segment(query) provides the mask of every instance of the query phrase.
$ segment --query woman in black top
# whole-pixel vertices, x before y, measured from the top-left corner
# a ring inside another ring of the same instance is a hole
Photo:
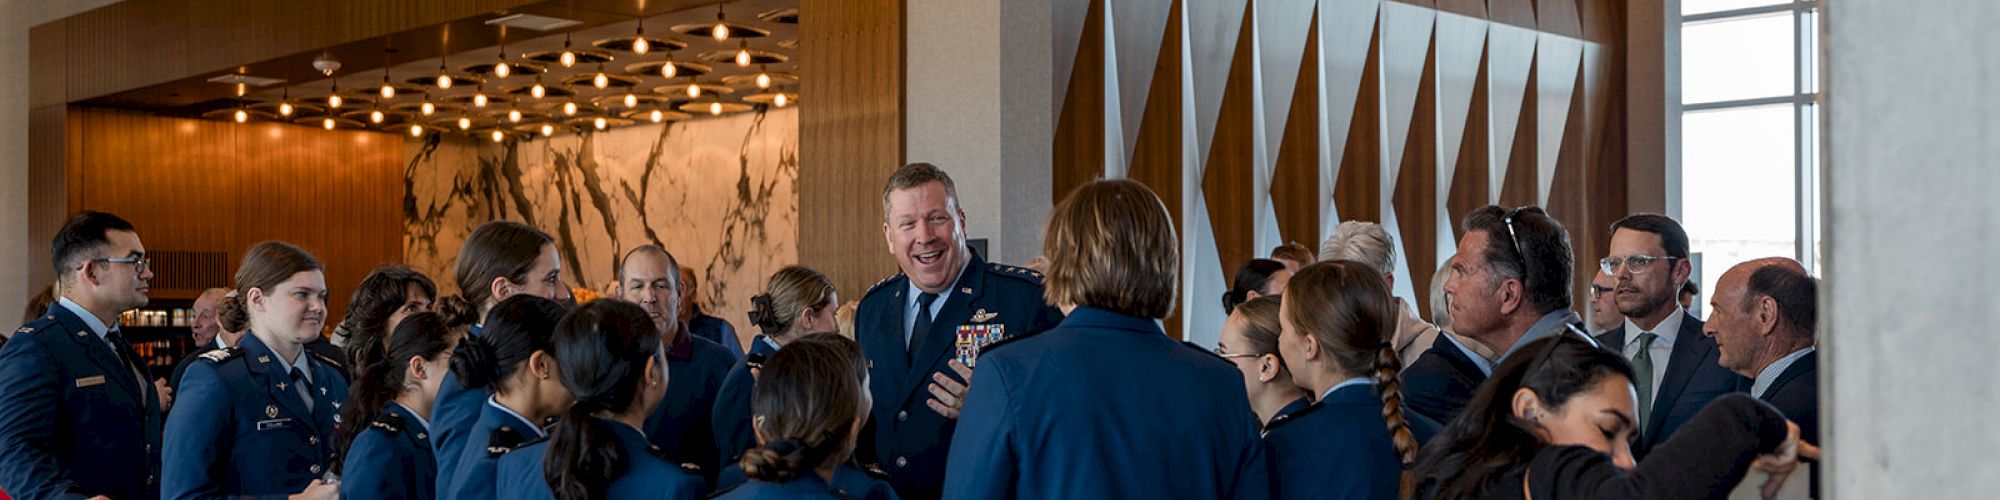
[[[1739,393],[1718,398],[1642,462],[1634,463],[1628,446],[1635,433],[1633,371],[1626,359],[1569,334],[1528,343],[1518,354],[1503,362],[1450,427],[1423,450],[1415,470],[1419,490],[1426,499],[1725,498],[1753,465],[1772,474],[1777,484],[1796,466],[1798,428],[1769,406]]]

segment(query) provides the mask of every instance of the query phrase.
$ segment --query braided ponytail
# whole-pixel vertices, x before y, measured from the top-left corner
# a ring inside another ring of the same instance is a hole
[[[1415,459],[1419,446],[1404,414],[1402,396],[1400,392],[1399,372],[1402,368],[1399,356],[1391,343],[1385,341],[1377,351],[1373,376],[1375,385],[1383,406],[1381,415],[1385,423],[1393,446],[1401,463],[1407,465],[1412,463]]]

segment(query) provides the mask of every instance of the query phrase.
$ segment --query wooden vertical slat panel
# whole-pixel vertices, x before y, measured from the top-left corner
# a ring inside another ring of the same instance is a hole
[[[1400,234],[1391,235],[1402,243],[1403,252],[1398,264],[1408,267],[1411,287],[1416,303],[1409,305],[1419,311],[1428,311],[1429,279],[1435,272],[1436,236],[1436,226],[1437,139],[1437,38],[1433,34],[1429,54],[1425,59],[1409,130],[1399,171],[1390,173],[1397,176],[1391,204],[1396,213]]]
[[[1251,258],[1264,256],[1267,249],[1255,249],[1254,230],[1255,226],[1254,187],[1256,137],[1254,133],[1255,111],[1253,74],[1254,16],[1246,15],[1236,43],[1236,50],[1225,81],[1225,89],[1202,182],[1202,186],[1220,260],[1226,279],[1232,279],[1236,268]]]
[[[1377,21],[1372,37],[1346,137],[1333,139],[1346,141],[1335,186],[1334,198],[1341,219],[1381,221],[1380,157],[1382,153],[1380,143],[1381,127],[1378,123],[1382,118],[1380,106],[1382,64],[1380,55],[1381,27]]]
[[[69,184],[66,175],[64,133],[73,125],[64,106],[57,105],[34,108],[29,113],[30,141],[27,183],[28,241],[27,282],[21,285],[32,294],[54,282],[56,273],[51,264],[51,241],[69,213],[66,201]]]
[[[1472,95],[1464,138],[1459,152],[1449,195],[1444,204],[1452,230],[1453,237],[1463,237],[1463,229],[1458,223],[1468,212],[1492,203],[1488,194],[1491,123],[1491,116],[1488,63],[1491,51],[1484,53],[1481,58]]]
[[[1062,108],[1054,136],[1051,192],[1054,202],[1059,202],[1077,187],[1103,176],[1106,145],[1103,140],[1107,117],[1104,113],[1104,54],[1105,46],[1102,2],[1091,2],[1085,18]]]
[[[1307,48],[1302,54],[1299,73],[1279,149],[1275,152],[1276,162],[1270,191],[1282,241],[1299,241],[1317,249],[1321,219],[1318,201],[1319,173],[1319,126],[1317,114],[1320,103],[1318,61],[1320,57],[1319,15],[1316,11],[1306,39]]]
[[[814,62],[800,67],[802,80],[812,84],[801,86],[801,101],[820,103],[800,108],[799,259],[829,276],[846,297],[858,298],[867,287],[896,272],[895,262],[885,253],[881,235],[880,189],[889,175],[904,162],[904,22],[902,1],[851,2],[840,0],[803,0],[800,4],[801,18],[812,20],[800,25],[801,59]]]

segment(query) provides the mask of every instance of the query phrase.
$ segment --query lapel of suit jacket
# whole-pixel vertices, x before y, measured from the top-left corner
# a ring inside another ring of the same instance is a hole
[[[1769,402],[1771,396],[1778,394],[1793,382],[1816,372],[1816,359],[1817,351],[1803,355],[1797,359],[1775,378],[1770,386],[1766,388],[1764,394],[1758,398]]]
[[[968,252],[968,262],[955,283],[951,294],[934,318],[929,331],[921,333],[926,335],[922,350],[911,357],[911,363],[904,378],[906,385],[902,387],[906,405],[911,399],[928,392],[921,389],[928,387],[928,373],[939,369],[947,354],[956,351],[956,327],[971,315],[972,305],[983,292],[983,260],[975,253]]]
[[[1646,429],[1656,429],[1665,424],[1665,420],[1695,372],[1713,349],[1713,344],[1701,333],[1702,321],[1684,314],[1665,374],[1660,382]],[[1659,443],[1654,437],[1648,436],[1646,441]]]
[[[59,305],[50,307],[50,313],[74,334],[68,336],[70,341],[75,342],[84,355],[106,373],[107,382],[112,383],[122,391],[131,403],[139,405],[145,393],[143,388],[137,386],[136,374],[131,367],[121,366],[118,356],[105,339],[96,335],[85,322],[66,307]]]

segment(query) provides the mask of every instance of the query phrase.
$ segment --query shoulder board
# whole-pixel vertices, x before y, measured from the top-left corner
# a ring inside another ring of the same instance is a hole
[[[218,363],[223,362],[241,355],[243,351],[240,347],[231,347],[212,349],[201,354],[200,358],[205,361],[213,363]]]
[[[313,356],[317,359],[335,368],[343,368],[343,365],[339,361],[332,357],[321,353],[314,353]]]
[[[46,329],[53,325],[59,324],[53,314],[46,314],[24,324],[15,331],[13,335],[18,335],[29,334],[39,329]]]
[[[1212,350],[1189,341],[1182,341],[1181,343],[1185,346],[1199,352],[1213,357],[1218,360],[1227,361],[1227,359],[1223,358]]]
[[[877,464],[871,463],[859,465],[859,469],[867,475],[878,480],[887,481],[891,478],[889,474]]]
[[[489,457],[498,457],[527,444],[524,439],[522,434],[508,426],[501,426],[493,430],[490,435],[487,450]]]
[[[995,263],[988,263],[987,265],[989,270],[1000,274],[1030,279],[1038,282],[1044,277],[1042,273],[1028,268]]]
[[[1048,330],[1039,330],[1030,332],[1008,335],[1002,339],[979,347],[979,353],[983,355],[992,352],[996,349],[1021,339],[1028,338],[1042,333]]]
[[[892,288],[893,287],[887,286],[905,276],[900,273],[885,278],[872,286],[864,293],[863,297],[871,296],[879,291]]]
[[[1275,417],[1265,426],[1264,431],[1267,433],[1285,424],[1296,420],[1301,417],[1318,409],[1322,406],[1319,402],[1314,402],[1306,407],[1293,412],[1279,415]]]
[[[383,412],[369,423],[370,428],[380,429],[391,434],[398,434],[404,426],[404,420],[402,416],[398,414],[389,412]]]

